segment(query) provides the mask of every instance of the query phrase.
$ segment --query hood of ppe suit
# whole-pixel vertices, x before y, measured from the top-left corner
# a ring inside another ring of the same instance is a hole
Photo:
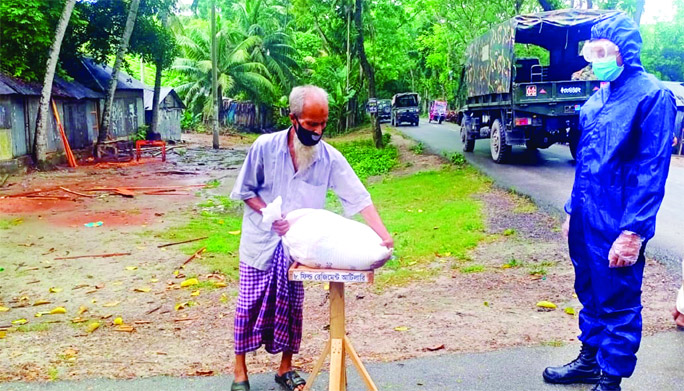
[[[609,40],[617,45],[626,68],[635,68],[642,69],[640,58],[640,52],[642,43],[642,39],[638,27],[633,20],[626,15],[621,13],[612,18],[600,22],[592,27],[591,36],[591,40],[600,39],[605,39]]]

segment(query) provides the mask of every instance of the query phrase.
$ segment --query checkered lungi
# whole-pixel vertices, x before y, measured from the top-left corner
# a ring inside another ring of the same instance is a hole
[[[239,293],[234,326],[235,346],[235,354],[242,354],[256,350],[264,344],[267,352],[274,354],[282,352],[298,353],[302,336],[304,290],[301,282],[288,281],[288,270],[292,261],[284,254],[282,243],[277,246],[273,256],[271,270],[264,271],[251,267],[240,261],[239,278]]]

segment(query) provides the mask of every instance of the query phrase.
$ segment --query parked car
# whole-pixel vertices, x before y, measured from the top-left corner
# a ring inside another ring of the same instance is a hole
[[[674,147],[673,153],[676,154],[681,155],[683,151],[684,143],[684,83],[678,82],[662,82],[666,87],[672,91],[676,98],[677,112],[674,133],[674,135],[677,139],[677,143]]]
[[[392,126],[398,126],[402,123],[408,122],[415,126],[419,126],[419,97],[417,93],[411,92],[406,93],[395,94],[392,99],[391,122]]]
[[[529,149],[546,148],[558,142],[567,142],[574,159],[579,141],[580,133],[578,125],[580,108],[592,94],[601,88],[601,81],[588,79],[578,80],[572,76],[589,65],[579,50],[584,42],[590,39],[592,26],[604,20],[615,17],[618,13],[614,11],[573,9],[518,16],[492,28],[489,32],[473,41],[468,48],[464,79],[467,87],[467,103],[460,111],[461,137],[465,152],[472,152],[476,140],[490,138],[492,160],[502,164],[510,157],[512,146],[523,145]],[[548,51],[547,57],[521,58],[516,56],[515,44],[534,46],[539,52]]]
[[[378,101],[378,113],[377,111],[378,118],[381,123],[384,122],[390,122],[391,120],[391,100],[389,99],[382,99]]]
[[[440,124],[446,119],[447,111],[447,107],[448,105],[446,101],[440,101],[436,100],[431,102],[429,112],[429,123],[436,120]]]

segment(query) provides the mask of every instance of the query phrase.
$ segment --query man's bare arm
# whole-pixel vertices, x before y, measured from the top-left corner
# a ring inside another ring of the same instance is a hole
[[[380,237],[383,241],[383,245],[389,248],[393,248],[394,246],[393,238],[389,233],[382,221],[374,205],[371,204],[362,210],[360,213],[366,222]]]
[[[244,200],[244,201],[249,207],[258,213],[261,214],[261,209],[266,207],[266,204],[259,196],[251,198]]]

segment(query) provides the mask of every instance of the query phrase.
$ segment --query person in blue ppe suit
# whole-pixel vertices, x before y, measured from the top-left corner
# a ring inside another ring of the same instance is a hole
[[[564,208],[568,215],[563,230],[568,237],[570,254],[575,270],[575,290],[583,306],[579,316],[582,346],[579,357],[565,366],[546,368],[543,375],[546,382],[559,384],[583,383],[595,384],[593,391],[620,390],[621,379],[632,375],[641,338],[642,322],[641,288],[645,262],[644,249],[648,240],[654,236],[656,216],[663,198],[670,160],[672,138],[676,112],[674,96],[653,76],[645,72],[640,61],[641,36],[635,23],[623,13],[595,24],[591,32],[591,40],[584,45],[583,54],[598,78],[609,83],[594,94],[580,110],[581,136],[578,151],[575,179],[571,197]]]

